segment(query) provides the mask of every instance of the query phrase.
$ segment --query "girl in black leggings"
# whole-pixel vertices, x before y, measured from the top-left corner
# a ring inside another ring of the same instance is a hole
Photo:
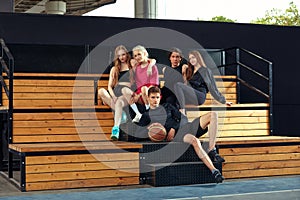
[[[180,110],[185,113],[185,104],[202,105],[206,99],[206,95],[209,91],[214,98],[219,102],[226,105],[230,106],[233,102],[227,102],[225,98],[219,91],[216,85],[216,83],[212,73],[210,69],[206,67],[206,65],[201,55],[198,51],[191,51],[189,54],[189,60],[188,67],[186,70],[185,77],[186,83],[181,83],[179,82],[175,84],[174,89],[181,108]]]

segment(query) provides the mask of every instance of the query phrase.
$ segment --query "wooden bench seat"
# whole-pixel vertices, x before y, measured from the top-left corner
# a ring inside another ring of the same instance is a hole
[[[219,153],[224,157],[226,161],[223,165],[223,175],[228,179],[245,178],[262,177],[284,175],[300,175],[300,137],[271,136],[253,136],[251,137],[235,137],[219,138],[217,142],[219,146]]]
[[[129,149],[138,149],[142,147],[142,145],[137,143],[133,143],[120,141],[112,142],[106,141],[103,141],[99,142],[79,142],[57,143],[43,143],[21,144],[9,144],[9,148],[12,150],[23,153],[32,152],[46,152],[65,151],[72,151],[93,150],[98,150]]]

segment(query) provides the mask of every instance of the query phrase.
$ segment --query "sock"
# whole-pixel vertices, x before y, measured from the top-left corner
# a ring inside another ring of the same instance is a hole
[[[211,171],[213,175],[216,171],[220,171],[218,169],[214,169]]]
[[[150,107],[150,104],[145,104],[146,109],[147,111]]]
[[[136,114],[140,114],[141,116],[141,114],[138,109],[136,104],[134,103],[130,105],[130,106]]]

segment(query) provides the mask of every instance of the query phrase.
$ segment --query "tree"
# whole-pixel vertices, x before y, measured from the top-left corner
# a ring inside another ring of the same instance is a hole
[[[220,22],[233,22],[233,23],[237,21],[235,20],[234,20],[227,18],[223,16],[216,16],[212,18],[211,21]]]
[[[272,10],[268,11],[266,11],[265,17],[261,18],[257,18],[257,19],[251,22],[251,23],[260,24],[280,25],[285,26],[300,26],[300,18],[299,11],[296,5],[292,2],[289,3],[289,9],[288,7],[285,11],[281,11],[283,10],[273,8]]]

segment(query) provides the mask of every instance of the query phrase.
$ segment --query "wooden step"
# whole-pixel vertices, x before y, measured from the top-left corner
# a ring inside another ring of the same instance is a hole
[[[79,142],[57,143],[45,143],[23,144],[9,144],[9,148],[15,151],[20,152],[41,152],[60,151],[70,151],[91,150],[104,150],[125,149],[138,149],[142,147],[142,145],[137,143],[133,143],[118,141],[114,141],[116,142],[87,142],[83,143]]]

